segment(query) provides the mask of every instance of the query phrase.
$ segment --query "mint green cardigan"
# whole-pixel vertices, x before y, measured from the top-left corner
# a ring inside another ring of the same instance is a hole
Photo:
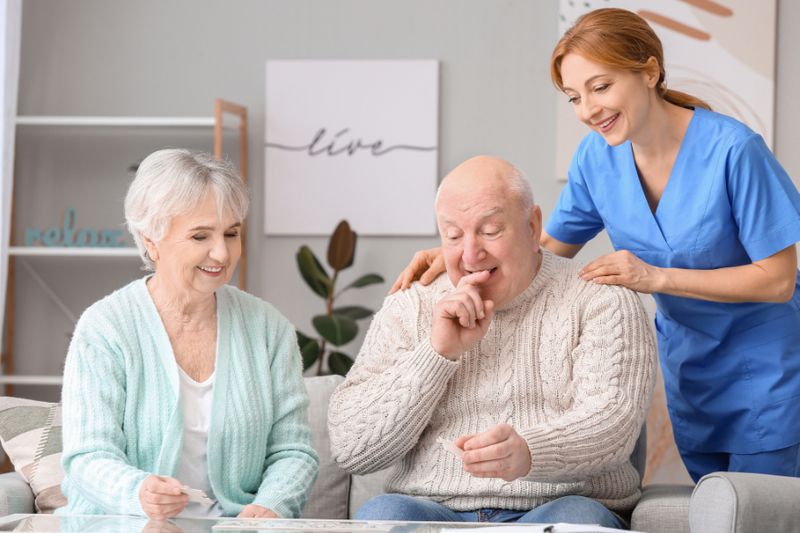
[[[63,464],[66,476],[61,486],[69,505],[59,510],[59,514],[110,514],[143,515],[138,493],[143,480],[150,474],[173,476],[177,470],[184,424],[179,402],[178,370],[169,338],[142,278],[127,285],[89,307],[80,318],[71,341],[65,365],[63,391]],[[318,457],[312,447],[306,413],[308,403],[294,328],[272,305],[228,285],[217,290],[217,352],[213,398],[207,457],[210,483],[225,515],[236,516],[246,504],[254,503],[270,509],[283,517],[298,517],[317,474]]]

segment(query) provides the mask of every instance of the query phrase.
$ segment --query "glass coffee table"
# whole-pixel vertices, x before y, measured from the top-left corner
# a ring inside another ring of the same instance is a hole
[[[165,521],[151,521],[146,518],[127,516],[76,515],[67,516],[15,514],[0,518],[0,532],[13,531],[36,533],[223,533],[262,531],[266,533],[602,533],[623,531],[595,526],[564,524],[511,524],[458,522],[454,523],[422,522],[394,522],[300,519],[295,520],[281,519],[268,520],[225,518],[176,518]]]

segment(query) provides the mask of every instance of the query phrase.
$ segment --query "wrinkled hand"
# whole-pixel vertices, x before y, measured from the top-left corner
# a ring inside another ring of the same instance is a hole
[[[242,510],[236,518],[279,518],[277,514],[273,511],[262,506],[255,504],[247,504]]]
[[[492,320],[494,308],[494,302],[490,300],[483,300],[478,289],[481,284],[487,281],[490,275],[488,271],[481,271],[462,277],[455,291],[438,301],[434,308],[431,335],[431,345],[436,352],[454,361],[458,359],[484,337]]]
[[[651,293],[661,291],[665,283],[665,276],[662,269],[649,265],[628,250],[622,250],[601,257],[584,266],[580,273],[582,279],[608,285],[620,285],[641,293]]]
[[[144,481],[139,491],[139,497],[143,510],[148,518],[155,520],[164,520],[178,515],[186,506],[188,502],[188,495],[181,493],[182,484],[176,478],[154,475],[149,475]]]
[[[408,266],[403,270],[395,281],[390,290],[389,295],[399,290],[406,290],[414,281],[418,279],[422,285],[427,285],[434,281],[438,275],[445,271],[444,259],[440,247],[417,251]]]
[[[476,477],[485,478],[500,478],[506,481],[512,481],[528,474],[532,465],[530,451],[526,442],[509,424],[498,424],[481,433],[462,436],[455,440],[454,444],[465,451],[462,456],[464,471]]]

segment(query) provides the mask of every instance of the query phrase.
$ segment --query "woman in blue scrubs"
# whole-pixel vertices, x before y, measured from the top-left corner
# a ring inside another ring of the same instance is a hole
[[[738,471],[800,476],[800,295],[795,242],[800,241],[800,194],[759,135],[735,119],[712,112],[702,100],[666,88],[662,44],[647,23],[635,13],[619,9],[601,9],[584,15],[558,42],[551,58],[551,72],[555,85],[568,97],[578,118],[593,131],[583,139],[572,161],[567,184],[545,228],[542,244],[559,255],[572,257],[604,228],[616,251],[586,264],[581,273],[584,279],[653,294],[657,304],[656,323],[659,351],[675,442],[693,480],[713,471]],[[401,287],[436,258],[436,251],[420,252],[395,284]],[[426,281],[438,274],[436,265],[424,275]]]

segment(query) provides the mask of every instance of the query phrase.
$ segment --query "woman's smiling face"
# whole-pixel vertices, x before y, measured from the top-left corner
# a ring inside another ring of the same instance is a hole
[[[644,128],[654,98],[657,79],[652,73],[613,69],[592,61],[577,53],[570,53],[563,57],[560,69],[563,85],[563,91],[567,96],[579,120],[602,135],[609,145],[614,146],[635,138]]]
[[[209,191],[197,207],[188,212],[176,215],[171,221],[166,235],[157,243],[147,242],[148,251],[156,266],[156,273],[162,282],[180,292],[206,295],[212,294],[219,288],[230,281],[241,256],[241,221],[233,218],[229,211],[223,210],[221,217],[218,207],[216,195]]]

